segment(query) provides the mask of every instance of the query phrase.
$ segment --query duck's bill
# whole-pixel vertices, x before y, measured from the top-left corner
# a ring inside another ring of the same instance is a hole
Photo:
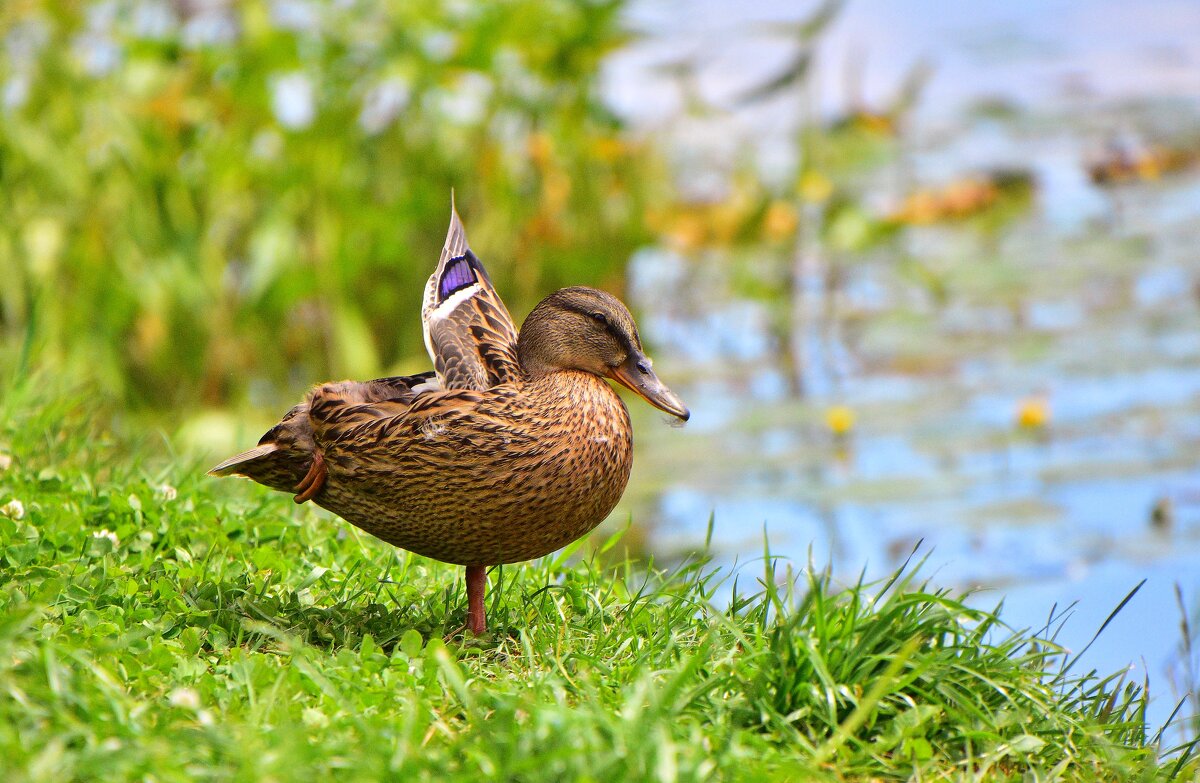
[[[634,353],[622,364],[610,369],[609,376],[654,406],[684,421],[689,420],[690,412],[680,398],[665,385],[655,374],[648,360],[643,354]]]

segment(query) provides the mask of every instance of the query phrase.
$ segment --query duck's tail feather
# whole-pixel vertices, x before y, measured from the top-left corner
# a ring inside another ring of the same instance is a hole
[[[208,471],[209,475],[225,477],[239,473],[249,463],[272,454],[280,448],[276,443],[268,442],[241,453],[222,462]]]

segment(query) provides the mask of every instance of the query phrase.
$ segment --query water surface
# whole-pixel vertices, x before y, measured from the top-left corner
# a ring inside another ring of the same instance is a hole
[[[1193,168],[1113,188],[1092,184],[1085,167],[1096,155],[1121,145],[1133,151],[1162,139],[1200,145],[1200,5],[1168,1],[1132,6],[1114,1],[951,5],[923,0],[904,4],[852,2],[821,45],[810,110],[827,117],[846,110],[849,91],[868,104],[894,88],[899,75],[920,59],[936,66],[905,132],[903,160],[883,168],[866,204],[879,211],[903,198],[905,187],[999,168],[1031,173],[1037,189],[1030,207],[997,229],[959,224],[913,228],[896,246],[859,256],[810,250],[818,277],[837,265],[838,286],[802,285],[808,308],[793,322],[803,381],[781,359],[777,299],[747,295],[747,276],[770,288],[778,263],[749,252],[645,250],[632,260],[629,285],[660,368],[693,409],[693,421],[682,431],[659,429],[656,416],[641,412],[636,480],[620,510],[648,523],[650,548],[668,556],[698,549],[712,513],[717,561],[729,568],[761,555],[764,529],[776,554],[831,567],[842,579],[887,575],[923,540],[928,574],[940,586],[978,588],[977,603],[1005,603],[1004,617],[1013,626],[1041,628],[1053,607],[1076,606],[1059,639],[1079,650],[1135,584],[1148,583],[1088,653],[1082,665],[1109,672],[1132,665],[1149,673],[1158,721],[1173,707],[1171,678],[1180,639],[1176,583],[1194,608],[1200,597],[1200,177]],[[722,2],[636,4],[631,19],[649,35],[610,67],[609,94],[641,129],[676,143],[684,188],[717,200],[740,148],[755,149],[765,178],[790,168],[797,111],[784,101],[741,107],[735,97],[787,59],[789,49],[762,24],[796,17],[792,5],[770,2],[743,9]],[[683,57],[697,64],[696,89],[716,108],[710,116],[680,121],[681,91],[662,64]],[[824,421],[831,406],[849,407],[856,423],[844,438],[833,435]],[[938,276],[939,291],[905,271],[913,257]],[[1020,427],[1021,409],[1042,411],[1045,427]],[[1009,107],[1001,116],[974,110],[983,100]]]

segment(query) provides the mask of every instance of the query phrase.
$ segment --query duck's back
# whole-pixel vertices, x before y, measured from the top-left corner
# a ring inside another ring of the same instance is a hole
[[[262,436],[255,447],[228,459],[211,469],[209,473],[216,476],[241,475],[277,491],[292,492],[307,472],[318,450],[315,438],[311,408],[316,395],[310,394],[306,400],[290,409],[279,422]],[[319,404],[337,410],[339,416],[368,409],[374,404],[388,402],[391,410],[397,405],[406,406],[421,395],[441,388],[433,371],[416,375],[389,377],[364,382],[346,381],[322,385]]]

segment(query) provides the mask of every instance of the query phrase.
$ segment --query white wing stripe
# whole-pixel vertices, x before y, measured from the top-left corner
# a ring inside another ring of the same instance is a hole
[[[431,322],[446,319],[462,303],[481,291],[480,283],[474,283],[453,293],[443,302],[430,312],[427,320]]]

